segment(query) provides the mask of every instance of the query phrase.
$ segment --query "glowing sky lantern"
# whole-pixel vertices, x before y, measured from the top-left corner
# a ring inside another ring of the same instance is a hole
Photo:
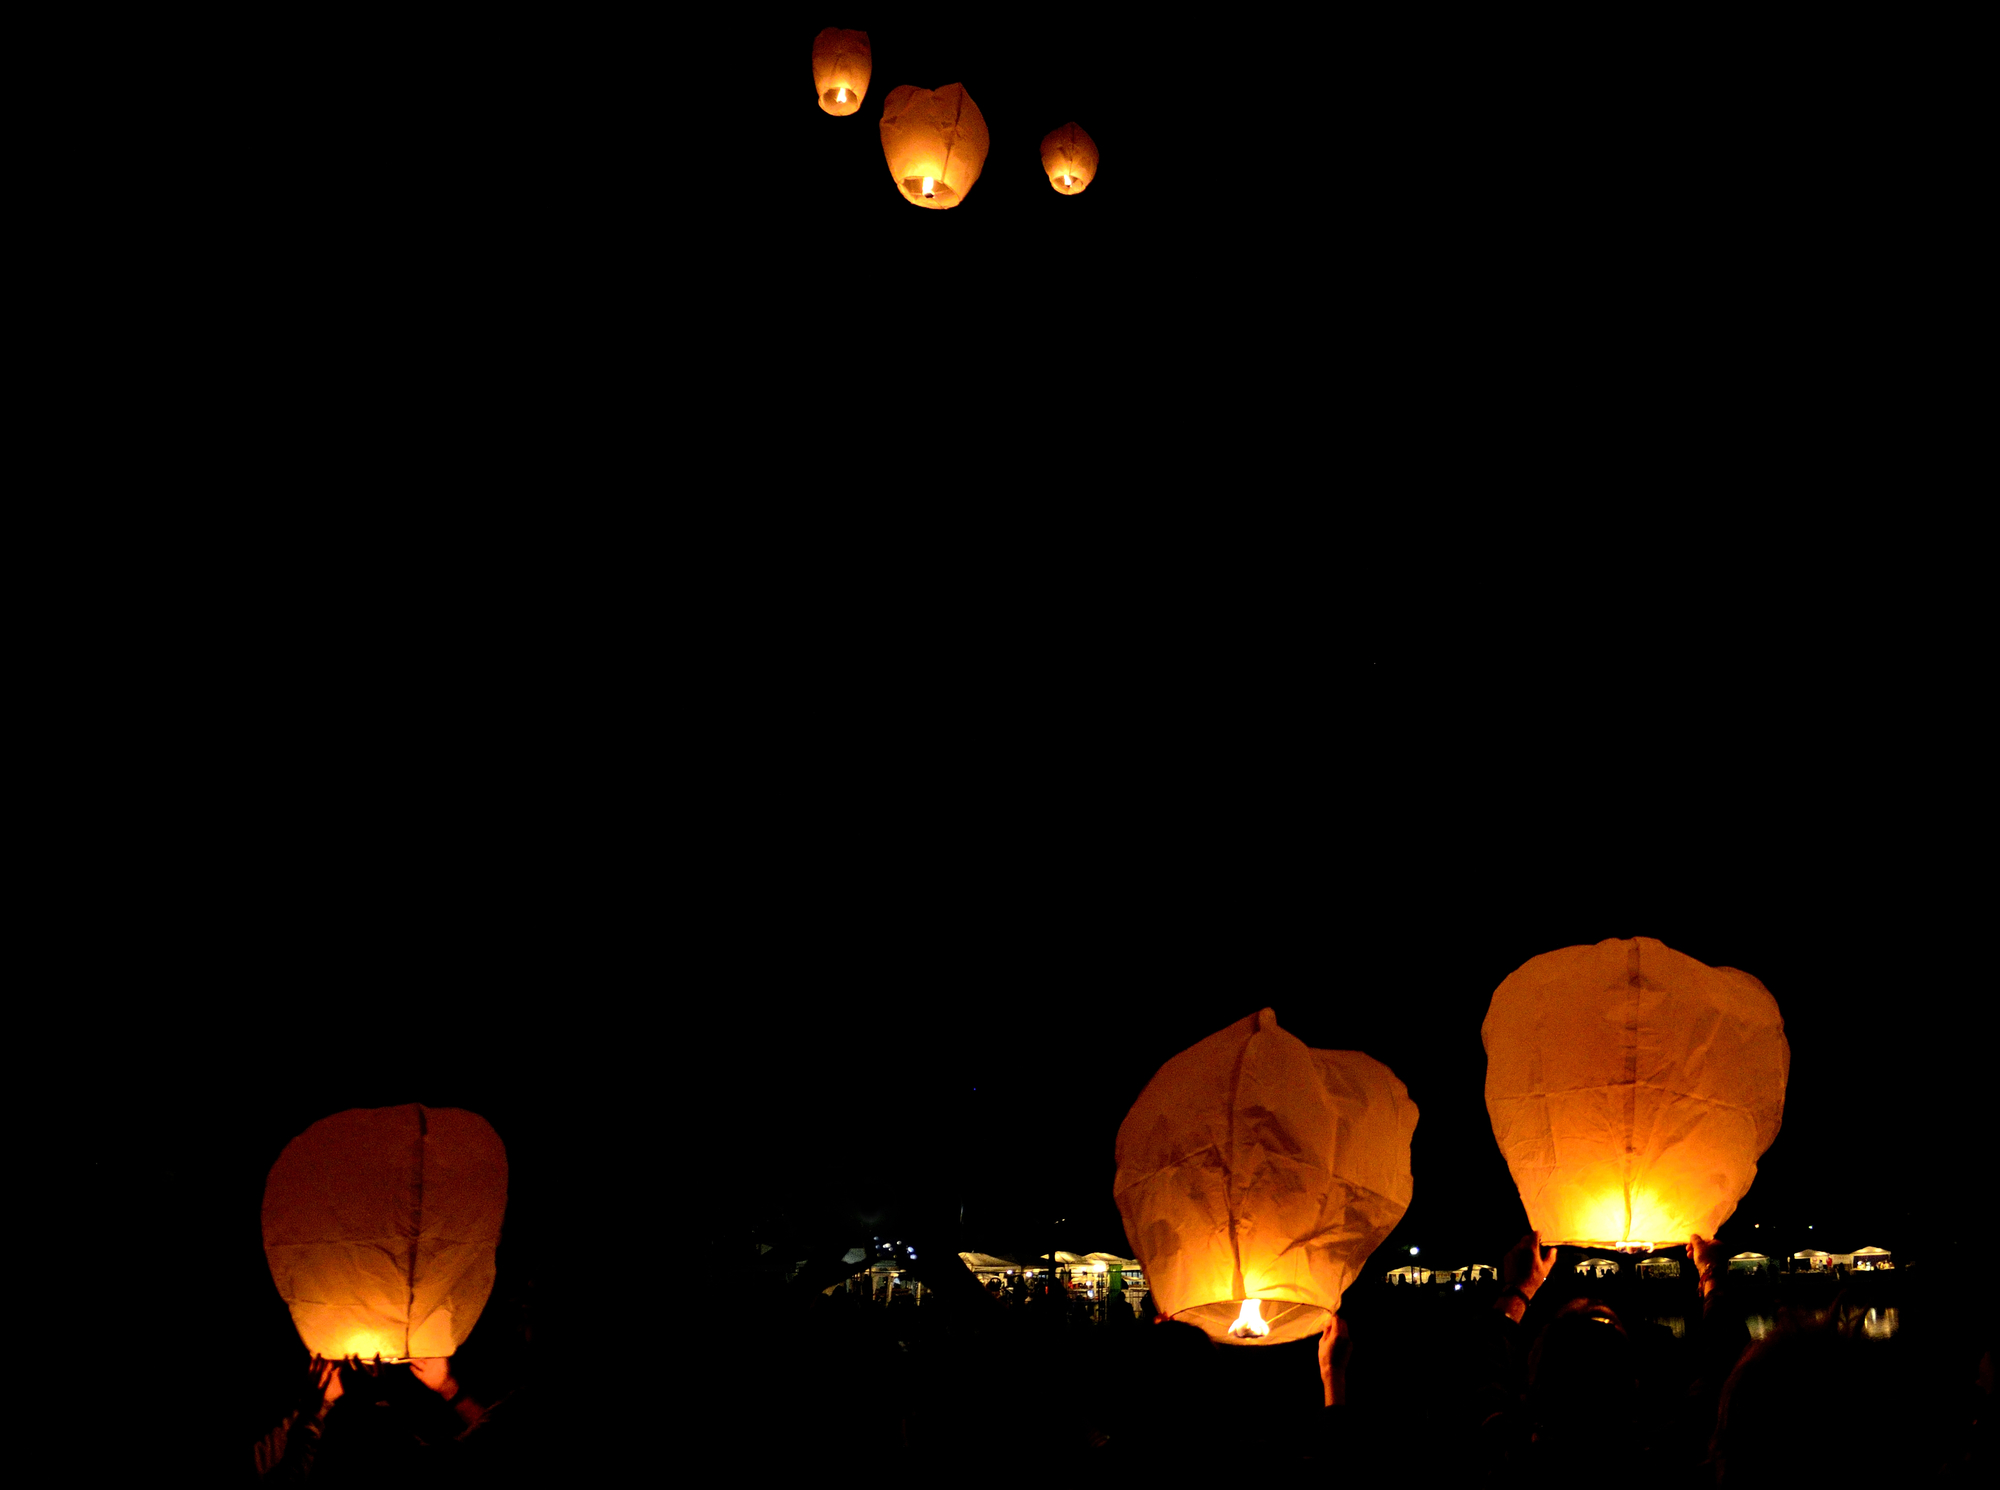
[[[271,1274],[309,1351],[326,1359],[381,1356],[385,1361],[452,1355],[469,1335],[492,1290],[508,1174],[504,1145],[485,1119],[464,1110],[411,1105],[351,1110],[321,1119],[288,1143],[268,1176],[262,1208],[263,1237]]]
[[[858,111],[865,96],[872,72],[872,55],[867,32],[827,27],[815,37],[812,50],[814,85],[819,106],[823,111],[836,116],[850,115]]]
[[[880,129],[885,156],[893,179],[908,200],[924,208],[945,209],[959,205],[979,177],[989,148],[988,126],[977,105],[959,83],[931,91],[903,84],[885,96]]]
[[[1779,1131],[1790,1058],[1778,1005],[1757,978],[1731,968],[1712,968],[1647,937],[1564,948],[1530,959],[1496,989],[1482,1030],[1488,1061],[1485,1095],[1494,1133],[1542,1243],[1641,1251],[1684,1243],[1693,1234],[1712,1237],[1753,1183],[1757,1162]]]
[[[1041,144],[1041,160],[1053,188],[1062,194],[1072,195],[1082,192],[1097,174],[1100,157],[1094,141],[1073,121],[1043,137]]]
[[[1280,1028],[1268,1007],[1197,1043],[1162,1066],[1140,1095],[1118,1131],[1114,1196],[1160,1312],[1199,1326],[1213,1339],[1226,1344],[1282,1343],[1318,1333],[1373,1250],[1404,1215],[1411,1198],[1410,1143],[1418,1114],[1403,1085],[1387,1067],[1360,1052],[1313,1050]]]

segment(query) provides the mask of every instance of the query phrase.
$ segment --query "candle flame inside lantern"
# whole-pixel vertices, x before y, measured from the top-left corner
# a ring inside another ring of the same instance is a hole
[[[1253,1298],[1246,1298],[1242,1303],[1238,1318],[1229,1328],[1229,1334],[1235,1338],[1261,1338],[1268,1335],[1270,1327],[1261,1317],[1259,1301]]]
[[[928,198],[933,196],[933,192],[934,178],[927,176],[923,178],[922,187],[923,195]]]
[[[1072,180],[1071,176],[1065,175],[1063,179],[1064,185],[1067,186],[1071,184]]]
[[[838,89],[836,102],[845,103],[845,92],[844,85]]]

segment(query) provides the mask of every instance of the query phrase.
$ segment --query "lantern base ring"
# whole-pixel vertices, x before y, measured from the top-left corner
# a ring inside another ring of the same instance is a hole
[[[1229,1330],[1239,1316],[1242,1301],[1232,1299],[1194,1306],[1178,1311],[1171,1316],[1174,1321],[1195,1324],[1217,1344],[1235,1346],[1256,1346],[1278,1344],[1317,1335],[1322,1331],[1330,1312],[1322,1306],[1263,1299],[1262,1307],[1269,1334],[1262,1336],[1233,1336]]]
[[[959,199],[958,193],[942,181],[934,181],[931,196],[927,197],[923,190],[923,177],[909,177],[903,179],[900,184],[906,196],[920,206],[939,208],[955,205]]]

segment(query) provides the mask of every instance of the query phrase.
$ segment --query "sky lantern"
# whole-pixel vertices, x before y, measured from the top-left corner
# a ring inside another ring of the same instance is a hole
[[[1779,1132],[1790,1055],[1777,1002],[1756,978],[1734,969],[1710,967],[1649,937],[1563,948],[1528,960],[1497,987],[1481,1031],[1488,1057],[1485,1097],[1496,1138],[1517,1184],[1529,1221],[1545,1242],[1638,1252],[1713,1236],[1751,1186],[1759,1159]]]
[[[1046,135],[1041,142],[1041,160],[1055,190],[1065,194],[1078,194],[1086,188],[1097,172],[1099,157],[1094,141],[1073,121]]]
[[[933,91],[905,85],[893,89],[884,100],[880,130],[890,173],[907,199],[920,206],[939,209],[957,206],[976,183],[988,151],[990,135],[982,113],[961,84],[951,84]]]
[[[815,36],[812,52],[813,72],[817,100],[822,111],[842,117],[857,112],[866,93],[872,71],[872,53],[866,32],[828,27]]]
[[[1280,1028],[1268,1007],[1195,1044],[1163,1065],[1139,1096],[1117,1134],[1114,1196],[1157,1306],[1165,1316],[1196,1324],[1220,1344],[1276,1344],[1318,1334],[1368,1257],[1406,1212],[1413,1192],[1409,1148],[1418,1113],[1403,1084],[1386,1066],[1360,1052],[1313,1050]]]
[[[504,1145],[486,1120],[465,1110],[408,1105],[351,1110],[320,1119],[288,1143],[267,1177],[261,1224],[271,1274],[309,1351],[324,1359],[381,1356],[385,1361],[453,1355],[469,1335],[492,1289],[508,1180]]]

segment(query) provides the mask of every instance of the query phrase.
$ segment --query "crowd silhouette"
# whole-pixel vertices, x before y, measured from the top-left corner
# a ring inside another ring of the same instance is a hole
[[[1582,1277],[1530,1234],[1505,1255],[1498,1279],[1451,1290],[1356,1282],[1315,1346],[1230,1347],[1114,1295],[1094,1309],[1059,1281],[980,1283],[946,1247],[917,1245],[924,1262],[898,1265],[924,1292],[899,1291],[885,1303],[845,1282],[858,1268],[830,1247],[798,1271],[746,1269],[702,1421],[735,1448],[748,1477],[877,1469],[941,1482],[1059,1473],[1123,1483],[1296,1468],[1398,1479],[1439,1473],[1469,1485],[1547,1485],[1611,1479],[1625,1487],[1991,1484],[1991,1303],[1933,1296],[1918,1272],[1793,1280],[1732,1276],[1715,1242],[1693,1239],[1687,1276],[1675,1281]],[[1890,1339],[1871,1338],[1861,1321],[1893,1296],[1903,1325]]]

